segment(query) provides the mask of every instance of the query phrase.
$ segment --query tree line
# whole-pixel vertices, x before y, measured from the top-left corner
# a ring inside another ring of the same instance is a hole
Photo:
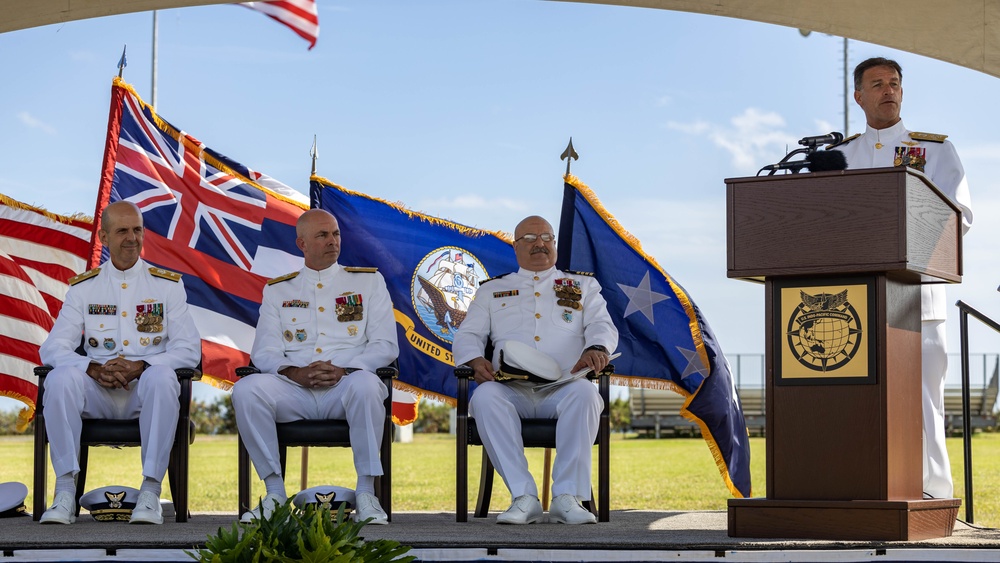
[[[227,393],[210,402],[194,400],[191,406],[191,417],[195,425],[196,434],[213,435],[235,434],[237,430],[236,422],[231,400],[231,395]],[[450,433],[451,407],[443,403],[421,399],[418,409],[418,417],[414,424],[414,433]],[[630,419],[630,410],[626,399],[619,398],[612,401],[611,408],[611,431],[624,432],[629,429]],[[16,431],[18,411],[0,411],[0,435],[33,434],[33,420],[23,434]]]

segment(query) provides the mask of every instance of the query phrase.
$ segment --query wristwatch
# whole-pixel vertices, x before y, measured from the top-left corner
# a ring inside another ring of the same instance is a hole
[[[594,350],[600,351],[606,355],[610,355],[608,350],[605,346],[601,345],[593,345],[586,348],[585,347],[585,351]]]
[[[150,364],[144,360],[142,361],[143,367],[141,371],[140,374],[150,367]]]

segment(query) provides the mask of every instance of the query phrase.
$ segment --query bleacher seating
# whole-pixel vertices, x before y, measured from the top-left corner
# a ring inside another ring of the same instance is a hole
[[[978,429],[995,428],[997,424],[997,417],[994,411],[997,401],[1000,388],[1000,380],[998,380],[1000,364],[994,370],[989,383],[985,388],[974,385],[970,386],[970,426],[973,431]],[[960,386],[946,386],[945,391],[945,421],[947,435],[961,435],[963,431],[962,390]]]
[[[629,393],[632,430],[641,433],[650,433],[657,438],[667,435],[700,435],[700,429],[696,423],[680,415],[680,410],[686,399],[679,394],[668,390],[656,390],[632,388]],[[764,389],[760,387],[747,387],[738,389],[742,405],[745,421],[751,434],[764,435],[765,417]]]
[[[698,425],[680,415],[680,410],[685,401],[684,397],[672,391],[631,388],[629,392],[629,401],[631,416],[631,427],[634,432],[653,435],[658,438],[668,436],[701,435]],[[971,426],[972,430],[997,428],[996,406],[1000,389],[1000,365],[996,365],[988,385],[984,386],[973,385],[970,390]],[[751,435],[765,435],[765,406],[764,389],[760,387],[746,387],[738,389],[746,423]],[[945,390],[946,427],[949,435],[961,435],[963,427],[961,386],[948,386]]]

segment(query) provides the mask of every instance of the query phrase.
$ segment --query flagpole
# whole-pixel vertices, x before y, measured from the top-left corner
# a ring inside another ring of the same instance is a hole
[[[556,267],[560,270],[567,270],[570,263],[570,252],[572,248],[572,239],[573,209],[574,198],[573,189],[568,183],[564,183],[564,196],[560,219],[559,234],[559,241],[565,243],[565,252],[558,252]],[[543,464],[543,497],[541,502],[544,510],[549,510],[549,496],[551,472],[550,468],[552,457],[551,448],[545,448]],[[571,164],[573,160],[578,160],[579,156],[573,146],[571,136],[568,145],[560,156],[560,160],[566,160],[566,169],[565,176],[569,177],[571,170]]]
[[[152,32],[152,50],[151,73],[151,106],[155,111],[157,104],[157,75],[158,53],[158,11],[153,9]]]
[[[300,490],[304,490],[308,488],[308,468],[309,446],[302,446],[301,453],[300,484]],[[311,176],[316,176],[318,155],[317,137],[314,133],[314,141],[310,150],[311,162]],[[311,203],[311,207],[319,207],[318,202],[313,200],[310,196]]]
[[[573,221],[575,189],[567,183],[564,183],[564,195],[561,212],[558,239],[565,245],[557,255],[556,267],[560,270],[567,270],[570,264],[573,234]],[[566,160],[566,176],[570,175],[571,160],[579,160],[579,155],[574,149],[572,142],[572,137],[570,137],[569,143],[559,159]]]
[[[317,135],[314,134],[314,141],[312,146],[310,150],[311,162],[312,160],[311,169],[311,175],[316,175],[317,168],[318,152],[317,139]]]

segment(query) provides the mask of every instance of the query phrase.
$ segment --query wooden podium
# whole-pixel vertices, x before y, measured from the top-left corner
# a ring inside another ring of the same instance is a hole
[[[903,167],[727,179],[728,277],[765,282],[766,340],[766,498],[730,499],[728,513],[730,537],[804,538],[850,540],[917,540],[951,535],[960,499],[922,500],[922,444],[920,283],[961,282],[961,211],[922,174]]]

